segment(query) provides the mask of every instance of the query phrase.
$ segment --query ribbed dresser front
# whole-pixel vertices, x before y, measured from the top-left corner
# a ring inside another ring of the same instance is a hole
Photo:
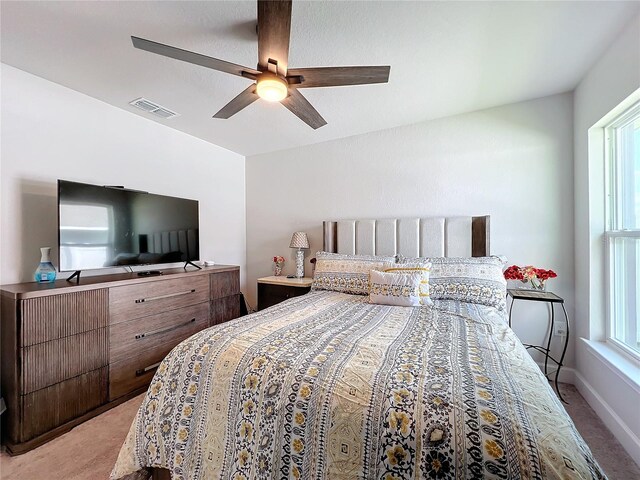
[[[109,353],[108,336],[108,288],[20,300],[21,321],[20,326],[20,392],[19,399],[22,419],[17,436],[22,441],[28,440],[87,412],[106,402],[107,392]],[[86,392],[78,396],[79,391]]]

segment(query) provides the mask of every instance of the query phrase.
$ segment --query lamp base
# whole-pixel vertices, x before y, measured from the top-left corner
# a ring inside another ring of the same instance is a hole
[[[304,276],[304,252],[301,248],[296,251],[296,278],[303,278]]]

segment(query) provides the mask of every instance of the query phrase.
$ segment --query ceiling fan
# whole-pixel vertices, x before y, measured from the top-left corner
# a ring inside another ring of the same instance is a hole
[[[327,123],[324,119],[300,92],[302,88],[339,86],[384,83],[388,82],[390,66],[367,66],[288,68],[288,62],[292,0],[258,0],[258,62],[257,69],[241,66],[215,58],[133,36],[131,38],[135,48],[250,79],[256,81],[238,95],[213,116],[213,118],[227,119],[260,98],[274,102],[278,101],[313,129],[321,127]]]

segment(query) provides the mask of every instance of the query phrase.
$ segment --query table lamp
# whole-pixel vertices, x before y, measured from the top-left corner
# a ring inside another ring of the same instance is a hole
[[[304,254],[303,249],[307,249],[310,248],[308,238],[306,232],[294,232],[290,244],[290,248],[297,248],[296,257],[296,278],[304,278]]]

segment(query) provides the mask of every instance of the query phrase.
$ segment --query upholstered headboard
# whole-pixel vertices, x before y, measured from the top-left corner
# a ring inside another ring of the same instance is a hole
[[[489,238],[489,216],[468,217],[442,217],[350,220],[328,221],[323,222],[323,249],[329,252],[351,254],[380,255],[391,255],[400,254],[409,257],[432,256],[466,257],[473,256],[488,256],[490,251]]]

